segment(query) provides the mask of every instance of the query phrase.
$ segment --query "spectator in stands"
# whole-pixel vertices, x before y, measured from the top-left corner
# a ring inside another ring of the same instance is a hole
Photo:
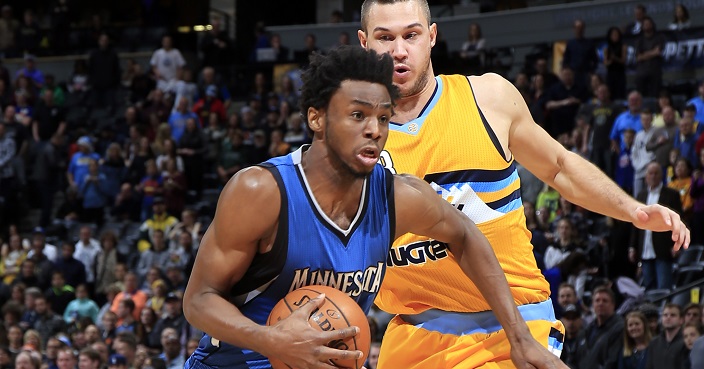
[[[131,299],[135,304],[135,309],[132,316],[136,319],[139,319],[139,313],[146,304],[148,297],[145,293],[138,288],[138,275],[134,272],[130,271],[125,274],[124,281],[124,290],[116,295],[112,301],[110,311],[117,313],[120,301],[121,301],[127,298]]]
[[[131,103],[137,104],[141,104],[145,102],[148,98],[149,94],[152,90],[156,84],[144,71],[140,63],[136,63],[133,67],[133,71],[134,73],[132,77],[129,89],[130,89],[130,99]]]
[[[586,326],[578,340],[577,355],[578,368],[595,368],[602,367],[607,363],[613,363],[617,361],[620,346],[616,343],[622,339],[622,334],[624,327],[623,318],[615,313],[615,298],[614,294],[610,288],[603,286],[596,287],[592,294],[592,308],[596,317],[594,321]]]
[[[76,298],[69,303],[63,312],[63,317],[66,324],[72,324],[77,323],[82,318],[86,317],[90,318],[93,322],[97,321],[97,316],[99,311],[99,307],[94,301],[89,298],[88,289],[85,284],[80,284],[76,286],[75,293]]]
[[[656,130],[652,127],[653,115],[651,111],[646,108],[640,114],[642,130],[636,133],[633,146],[631,153],[632,162],[634,173],[633,196],[637,196],[644,187],[645,172],[648,164],[656,159],[654,151],[647,151],[647,144],[652,141]]]
[[[612,96],[616,99],[624,99],[626,96],[626,69],[627,45],[623,43],[621,30],[616,27],[610,27],[607,33],[607,44],[603,51],[604,55],[604,64],[607,70],[606,81]]]
[[[704,148],[699,153],[699,164],[696,170],[694,170],[692,178],[692,185],[690,189],[690,195],[694,201],[691,227],[692,231],[692,244],[704,244],[704,164]]]
[[[75,246],[75,251],[73,256],[85,266],[86,276],[86,282],[92,286],[96,282],[95,269],[95,264],[98,256],[101,252],[101,246],[99,241],[93,238],[92,229],[89,225],[83,225],[79,231],[79,239]]]
[[[155,325],[149,337],[150,347],[163,348],[161,341],[161,336],[165,329],[170,328],[175,330],[179,336],[183,329],[185,324],[188,324],[183,316],[181,296],[175,293],[169,293],[166,298],[164,306],[164,310],[160,318]]]
[[[70,93],[76,96],[78,101],[84,101],[85,94],[89,89],[89,75],[88,68],[86,60],[82,59],[77,59],[74,63],[73,71],[71,75],[70,79],[67,83],[67,88]]]
[[[588,76],[596,70],[598,63],[596,50],[591,40],[584,37],[585,25],[584,20],[578,19],[574,21],[574,28],[575,38],[568,41],[566,47],[563,58],[563,67],[569,67],[574,73],[574,78],[575,84],[580,85],[584,88],[588,83]]]
[[[139,323],[134,317],[135,304],[129,297],[120,301],[118,305],[118,309],[117,314],[118,320],[121,322],[115,329],[116,334],[120,334],[122,332],[130,332],[136,335],[137,328]]]
[[[687,101],[687,105],[692,105],[696,108],[696,113],[694,117],[695,121],[704,122],[704,79],[702,79],[698,86],[698,96],[696,96]]]
[[[113,312],[108,310],[104,313],[100,319],[101,323],[101,338],[104,343],[108,345],[112,345],[116,334],[115,332],[115,328],[117,325],[117,315]]]
[[[127,368],[132,368],[134,361],[137,348],[137,338],[135,334],[129,331],[125,331],[117,334],[113,343],[112,347],[114,352],[122,356],[126,359],[127,364]]]
[[[675,177],[668,185],[669,188],[673,189],[679,193],[682,207],[682,212],[681,216],[688,225],[691,218],[692,212],[693,200],[690,194],[690,190],[692,181],[692,166],[688,160],[684,158],[680,158],[676,161],[675,168]]]
[[[5,57],[12,57],[15,53],[15,40],[17,32],[19,28],[19,22],[13,17],[11,5],[4,5],[1,10],[0,23],[0,56]]]
[[[174,139],[168,138],[164,140],[162,153],[156,159],[156,164],[163,177],[167,175],[167,171],[166,164],[169,159],[174,160],[178,171],[183,173],[184,169],[183,159],[177,152],[177,146]]]
[[[213,19],[211,23],[212,29],[203,36],[200,41],[199,48],[203,55],[202,64],[204,66],[209,66],[214,68],[223,69],[231,60],[232,41],[228,36],[227,32],[221,28],[221,19]]]
[[[644,96],[651,97],[657,97],[662,87],[662,69],[663,61],[662,52],[665,45],[665,40],[663,36],[657,32],[655,24],[651,18],[646,16],[643,20],[642,27],[642,34],[636,43],[636,87]]]
[[[211,113],[216,113],[220,121],[224,121],[226,118],[226,113],[224,104],[218,97],[218,91],[217,86],[211,85],[206,88],[206,94],[195,103],[193,107],[193,111],[198,117],[198,122],[205,122]]]
[[[105,193],[108,197],[109,204],[114,203],[116,197],[120,190],[121,185],[126,176],[127,169],[120,145],[116,142],[111,142],[106,152],[105,159],[100,162],[100,173],[105,176],[105,184],[104,189]]]
[[[163,123],[153,122],[154,118],[154,115],[150,115],[150,126],[152,123],[156,123],[155,135],[153,135],[153,138],[148,138],[152,141],[151,146],[153,153],[157,156],[161,155],[165,153],[165,141],[171,139],[172,139],[171,126],[167,123]],[[153,126],[148,128],[151,129],[155,127]],[[151,135],[147,134],[147,138]]]
[[[569,66],[565,65],[562,69],[560,75],[560,82],[551,87],[547,94],[546,101],[547,99],[546,107],[548,114],[546,124],[546,129],[551,136],[556,137],[564,133],[571,132],[574,125],[574,121],[578,110],[582,102],[586,97],[586,91],[583,85],[576,83],[574,73]]]
[[[142,110],[142,120],[152,122],[152,116],[154,116],[157,123],[167,122],[173,106],[166,100],[164,92],[158,89],[153,89],[149,94]]]
[[[631,35],[636,35],[640,34],[642,29],[642,25],[647,14],[647,10],[645,6],[641,4],[637,4],[634,8],[634,21],[625,26],[624,33]]]
[[[63,89],[57,85],[55,78],[53,74],[47,74],[45,77],[45,82],[43,86],[39,92],[39,96],[43,95],[44,91],[49,90],[53,92],[54,103],[59,106],[63,107],[65,103],[65,97]]]
[[[652,339],[652,334],[649,329],[647,319],[644,314],[638,311],[633,311],[626,316],[625,323],[625,327],[623,337],[623,341],[618,345],[623,347],[619,350],[618,363],[618,368],[634,368],[645,368],[648,352],[647,348]]]
[[[484,58],[485,44],[486,42],[482,34],[481,27],[475,23],[469,25],[467,40],[462,45],[459,55],[462,60],[464,65],[469,68],[469,74],[474,74],[480,71],[484,64]]]
[[[687,350],[684,344],[682,332],[682,319],[681,308],[678,304],[667,303],[662,312],[662,325],[663,331],[656,337],[651,342],[648,347],[647,369],[664,368],[682,368],[687,356]]]
[[[16,72],[15,78],[19,78],[21,76],[28,78],[29,82],[31,82],[32,87],[37,90],[41,89],[45,82],[44,75],[36,66],[35,56],[31,54],[26,54],[24,57],[24,67],[20,69]]]
[[[130,183],[123,183],[118,194],[115,199],[114,206],[112,210],[112,214],[118,221],[129,221],[136,222],[140,221],[141,213],[141,202],[136,191],[135,191]]]
[[[316,44],[316,37],[314,34],[310,33],[305,36],[304,41],[304,48],[300,50],[294,51],[294,61],[302,67],[306,67],[308,64],[310,55],[314,52],[320,51]]]
[[[272,34],[270,42],[271,42],[271,47],[274,51],[275,57],[274,61],[278,63],[287,63],[290,59],[290,51],[288,47],[282,45],[281,38],[279,34]]]
[[[665,126],[665,118],[664,113],[667,108],[673,109],[675,123],[681,119],[679,111],[675,110],[672,104],[672,99],[670,94],[668,90],[665,89],[660,92],[658,99],[658,108],[659,110],[655,113],[653,121],[653,127],[659,128]]]
[[[686,114],[679,120],[679,128],[674,138],[673,148],[678,150],[680,157],[687,159],[690,163],[694,163],[698,162],[698,156],[696,152],[696,144],[698,137],[694,127],[694,123],[692,118]]]
[[[152,242],[150,248],[143,252],[140,256],[136,269],[137,273],[141,278],[145,278],[148,272],[153,268],[165,268],[168,263],[170,263],[170,259],[171,253],[170,253],[164,236],[164,232],[160,230],[154,230],[152,237]]]
[[[55,263],[54,272],[60,272],[61,276],[61,282],[69,285],[72,291],[75,286],[86,283],[86,272],[84,264],[76,258],[74,258],[75,248],[73,244],[69,242],[63,242],[61,249],[61,256]],[[60,280],[53,280],[58,277],[53,274],[52,281],[52,285],[57,284],[56,288],[62,287],[62,284],[58,284]],[[55,310],[63,314],[63,309]],[[61,291],[57,290],[58,295]],[[73,296],[72,298],[67,301],[73,300]]]
[[[85,348],[80,351],[78,363],[78,369],[101,369],[103,366],[103,361],[99,353],[95,350],[91,348]]]
[[[161,344],[163,348],[163,352],[158,356],[166,362],[166,369],[182,369],[185,363],[185,357],[181,354],[182,348],[179,332],[170,327],[163,330],[161,336]]]
[[[547,248],[545,255],[545,268],[550,269],[554,267],[565,259],[572,252],[581,250],[579,245],[575,241],[573,230],[573,225],[570,219],[564,218],[559,220],[556,229],[557,236],[554,243]]]
[[[680,31],[678,30],[688,29],[691,25],[690,18],[688,10],[685,5],[681,3],[677,3],[675,6],[675,10],[673,20],[668,27],[671,30],[675,30]]]
[[[187,68],[183,68],[179,77],[176,83],[175,92],[175,96],[174,101],[179,102],[182,98],[186,98],[188,101],[188,110],[192,109],[192,106],[195,101],[195,97],[197,93],[197,85],[193,81],[193,74],[191,70]],[[176,103],[173,110],[177,110],[176,109],[178,105]]]
[[[12,86],[7,82],[0,78],[0,110],[3,110],[7,107],[12,105],[13,99],[13,93]],[[3,68],[0,64],[0,68]]]
[[[198,92],[195,98],[197,100],[205,96],[207,87],[211,85],[216,85],[218,90],[218,98],[222,101],[227,111],[231,103],[231,96],[230,92],[224,83],[219,81],[214,68],[210,67],[204,67],[201,73],[201,79],[198,84]]]
[[[614,174],[613,153],[609,148],[609,136],[613,126],[616,117],[619,111],[619,107],[611,101],[608,85],[601,85],[597,90],[597,98],[595,102],[591,104],[584,105],[580,115],[585,115],[589,117],[589,122],[591,126],[591,133],[589,143],[591,149],[589,160],[612,178]]]
[[[183,172],[179,171],[175,159],[170,157],[165,160],[165,167],[166,171],[162,174],[163,182],[163,195],[166,205],[168,213],[175,214],[180,214],[185,205],[186,197],[186,192],[188,188],[186,178]]]
[[[674,141],[678,128],[675,111],[672,107],[667,106],[662,109],[662,116],[663,126],[656,128],[650,140],[646,145],[646,150],[653,152],[655,156],[655,160],[664,168],[669,164],[669,154],[673,147]]]
[[[43,343],[47,342],[50,337],[58,333],[63,331],[65,324],[61,317],[51,310],[46,297],[42,296],[38,296],[35,300],[35,310],[37,314],[37,318],[32,328],[38,332],[41,338],[41,342]]]
[[[642,129],[642,126],[640,120],[640,114],[642,106],[642,95],[637,91],[632,91],[628,97],[628,111],[625,111],[618,115],[615,120],[610,134],[611,144],[611,151],[617,154],[623,149],[624,145],[623,135],[626,129],[631,129],[636,133]]]
[[[672,244],[670,232],[653,232],[633,229],[634,235],[631,240],[631,246],[636,253],[632,253],[636,259],[630,261],[635,262],[639,258],[642,266],[642,284],[647,290],[655,288],[662,289],[670,289],[673,285],[672,269],[674,260],[671,252]],[[663,171],[661,166],[656,163],[650,163],[647,168],[645,177],[646,189],[637,195],[637,199],[647,204],[661,204],[680,214],[682,207],[679,194],[675,190],[665,187],[662,180]]]
[[[96,161],[100,160],[99,154],[93,152],[93,146],[90,137],[86,136],[82,136],[76,141],[79,151],[72,155],[69,165],[67,175],[69,186],[75,189],[79,189],[85,183],[85,178],[89,176],[89,167],[91,160]]]
[[[28,253],[28,258],[34,258],[38,255],[43,255],[51,262],[56,261],[59,255],[57,247],[51,244],[46,243],[45,230],[41,227],[35,227],[32,231],[31,249]]]
[[[153,215],[148,219],[145,220],[140,228],[140,233],[138,245],[140,252],[147,250],[154,241],[153,235],[156,230],[160,231],[164,234],[169,234],[171,230],[176,224],[178,220],[166,212],[166,206],[163,197],[159,196],[154,198],[152,207],[153,211]]]
[[[96,299],[102,303],[107,293],[107,288],[117,280],[114,274],[114,268],[117,262],[117,236],[113,231],[109,230],[102,233],[99,244],[100,250],[95,255],[93,266],[95,271],[94,281],[95,285]]]
[[[106,298],[106,302],[102,304],[98,313],[95,324],[100,328],[102,333],[105,326],[104,321],[108,313],[113,314],[114,320],[116,323],[116,316],[110,310],[112,303],[114,299],[122,290],[124,286],[122,282],[125,279],[123,274],[123,279],[108,286],[105,294]],[[114,329],[114,322],[111,328]],[[124,267],[124,263],[120,265]],[[124,274],[126,275],[126,271]]]
[[[158,169],[155,161],[150,159],[145,163],[146,172],[139,185],[135,188],[137,192],[141,193],[142,197],[141,214],[141,220],[145,221],[153,216],[152,209],[156,202],[157,196],[163,204],[162,194],[163,196],[163,179],[159,170]]]
[[[146,165],[148,161],[155,159],[153,151],[148,138],[144,136],[140,136],[133,153],[131,153],[126,163],[128,168],[126,180],[133,185],[139,184],[146,174]]]
[[[189,102],[187,98],[183,97],[178,101],[177,108],[169,115],[168,123],[171,128],[171,138],[178,143],[186,128],[186,121],[189,119],[194,119],[199,121],[199,116],[196,107],[199,107],[198,103],[193,107],[194,111],[188,110]],[[213,89],[208,91],[214,94],[216,93],[214,85]],[[200,104],[203,100],[199,100]]]
[[[83,199],[83,203],[82,222],[93,222],[99,226],[102,226],[104,219],[104,208],[109,205],[110,195],[106,175],[100,172],[100,168],[97,160],[90,158],[88,165],[88,173],[80,184],[79,191]]]
[[[577,356],[578,338],[583,330],[583,321],[579,307],[574,304],[569,304],[564,307],[560,320],[561,320],[565,328],[565,334],[562,353],[561,353],[560,359],[571,368],[578,368],[577,364]]]
[[[626,128],[623,132],[622,136],[623,140],[621,149],[617,157],[617,162],[615,168],[614,180],[626,193],[633,193],[634,175],[634,168],[632,164],[632,152],[635,135],[635,131],[631,128]]]
[[[88,58],[89,76],[89,81],[92,91],[92,102],[94,107],[106,107],[112,113],[116,102],[115,95],[116,91],[120,84],[121,73],[120,66],[120,62],[116,52],[110,46],[110,41],[109,36],[105,33],[101,33],[98,39],[98,49],[91,51]]]
[[[164,92],[175,92],[175,83],[180,71],[186,64],[185,60],[178,49],[174,48],[171,36],[165,35],[162,39],[162,47],[154,52],[150,61],[152,67],[152,71],[157,80],[157,88]]]
[[[217,172],[222,184],[226,183],[234,173],[235,173],[247,165],[247,160],[243,151],[243,136],[241,131],[236,129],[231,129],[227,137],[222,142],[220,150],[220,157],[217,164]]]
[[[41,141],[46,142],[55,134],[63,135],[66,129],[65,109],[55,104],[53,91],[49,90],[45,90],[40,100],[36,105],[31,115],[33,119],[32,126],[32,133],[35,141]]]
[[[688,304],[682,309],[683,317],[683,325],[692,324],[697,324],[702,325],[702,307],[697,303],[693,302]]]
[[[6,126],[5,122],[0,122],[0,181],[2,184],[0,187],[0,198],[3,200],[0,203],[0,221],[6,224],[17,224],[19,219],[17,215],[18,211],[17,196],[19,192],[20,186],[14,164],[17,151],[16,143],[14,139],[6,134]]]
[[[185,174],[189,189],[196,191],[199,198],[203,185],[203,175],[205,171],[205,167],[204,156],[209,149],[206,136],[197,123],[195,119],[188,119],[186,123],[185,131],[179,142],[177,153],[183,160]],[[213,114],[211,113],[208,120],[213,119]]]

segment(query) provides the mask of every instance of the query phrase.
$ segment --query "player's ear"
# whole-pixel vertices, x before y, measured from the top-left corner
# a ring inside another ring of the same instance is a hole
[[[430,34],[430,41],[431,47],[434,47],[435,43],[436,45],[437,33],[437,25],[436,23],[432,23],[429,28]]]
[[[318,132],[322,130],[323,123],[322,118],[323,114],[322,110],[319,110],[313,107],[309,107],[307,114],[307,119],[309,128],[314,132]]]
[[[358,38],[360,42],[361,47],[367,49],[367,38],[366,34],[363,30],[359,29],[357,35],[358,33]]]

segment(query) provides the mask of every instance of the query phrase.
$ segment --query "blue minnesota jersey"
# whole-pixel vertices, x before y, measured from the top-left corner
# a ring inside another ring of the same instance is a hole
[[[348,229],[342,229],[326,216],[315,199],[300,164],[304,147],[289,155],[272,159],[260,165],[270,171],[277,181],[281,196],[281,206],[277,235],[271,251],[256,256],[242,279],[232,288],[230,301],[238,307],[243,314],[255,322],[264,325],[273,306],[289,292],[308,285],[325,285],[341,290],[351,296],[365,312],[369,310],[378,292],[384,275],[386,261],[395,232],[395,214],[393,198],[393,176],[379,164],[365,180],[358,211]],[[185,364],[187,368],[209,368],[248,369],[271,368],[268,360],[258,353],[230,345],[205,334],[201,340],[198,348]]]

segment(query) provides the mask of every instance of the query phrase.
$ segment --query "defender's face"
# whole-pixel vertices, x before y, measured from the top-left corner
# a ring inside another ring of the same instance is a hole
[[[436,41],[437,31],[435,23],[430,25],[419,3],[415,1],[408,1],[391,4],[374,4],[369,8],[366,29],[358,31],[358,36],[363,47],[374,50],[380,53],[388,53],[393,57],[395,66],[393,79],[395,84],[400,90],[402,97],[415,95],[421,92],[433,76],[430,66],[430,52]]]
[[[332,96],[328,108],[322,111],[322,115],[312,119],[322,119],[324,126],[320,126],[319,130],[324,128],[324,139],[334,161],[355,176],[365,176],[372,171],[378,160],[388,136],[388,124],[393,113],[391,96],[384,85],[361,81],[347,81],[342,82],[341,86]]]

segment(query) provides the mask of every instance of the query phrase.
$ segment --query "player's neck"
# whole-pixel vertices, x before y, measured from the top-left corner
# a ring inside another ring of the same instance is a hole
[[[407,96],[404,96],[398,99],[394,108],[394,115],[392,119],[394,122],[404,124],[418,117],[424,107],[431,98],[436,88],[437,82],[431,69],[429,72],[427,83],[425,85],[418,93]]]
[[[313,144],[304,154],[301,162],[303,171],[313,196],[323,212],[339,226],[343,229],[347,228],[358,211],[365,178],[355,176],[337,165],[325,146],[321,142],[319,145]]]

